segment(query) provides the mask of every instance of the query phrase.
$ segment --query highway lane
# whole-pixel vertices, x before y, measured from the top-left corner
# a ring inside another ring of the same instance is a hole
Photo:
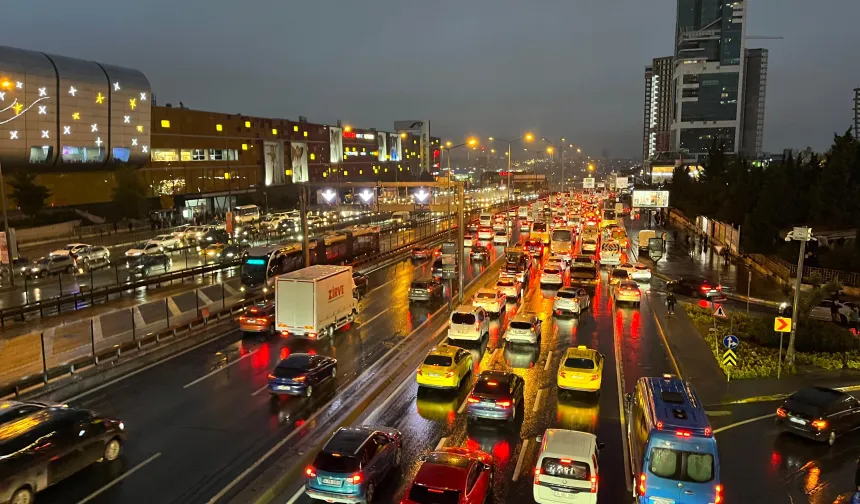
[[[99,492],[91,502],[152,503],[205,502],[346,385],[353,380],[435,311],[440,306],[407,303],[407,290],[412,278],[429,276],[430,261],[413,265],[408,259],[371,273],[371,291],[363,298],[359,322],[347,330],[338,331],[334,338],[317,341],[295,338],[244,338],[236,331],[158,366],[69,402],[123,419],[130,435],[121,460],[114,464],[92,467],[39,495],[40,502],[70,503],[83,501]],[[311,399],[290,398],[273,401],[265,391],[267,375],[278,360],[294,352],[315,352],[336,357],[339,362],[336,382],[315,391]],[[471,265],[466,270],[467,282],[488,263]],[[502,248],[495,248],[492,255],[502,253]]]

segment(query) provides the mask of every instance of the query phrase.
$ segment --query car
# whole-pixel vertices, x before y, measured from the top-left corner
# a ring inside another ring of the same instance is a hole
[[[609,275],[609,283],[611,287],[623,281],[631,280],[628,272],[626,269],[618,268],[614,268]]]
[[[506,307],[507,299],[506,295],[497,288],[482,288],[477,291],[473,298],[473,305],[483,308],[492,315],[500,316],[505,311]]]
[[[589,253],[596,254],[598,246],[598,242],[597,238],[589,236],[590,237],[583,237],[582,242],[581,248],[583,253]]]
[[[553,312],[556,316],[573,315],[579,316],[584,311],[590,307],[590,296],[584,288],[580,287],[562,287],[556,294],[553,301]]]
[[[432,268],[431,267],[432,276],[439,278],[443,276],[444,271],[443,260],[441,257],[439,257],[433,261]]]
[[[776,411],[776,424],[780,429],[812,440],[824,442],[832,446],[838,438],[850,433],[860,428],[860,402],[850,394],[832,389],[818,386],[804,387],[790,395]]]
[[[479,244],[473,244],[470,250],[469,254],[470,260],[475,261],[485,261],[489,259],[490,252],[487,246]]]
[[[206,233],[214,228],[214,226],[206,225],[200,226],[192,226],[187,229],[185,233],[184,241],[187,243],[198,243],[201,239]]]
[[[149,240],[148,243],[153,243],[160,246],[164,250],[175,250],[181,248],[182,244],[180,240],[176,238],[173,234],[162,234],[155,237]]]
[[[493,243],[497,245],[508,245],[508,237],[507,232],[502,230],[503,231],[496,231],[493,239]]]
[[[62,407],[62,404],[53,404],[44,402],[34,401],[0,400],[0,425],[5,424],[22,417],[49,407]]]
[[[562,270],[556,266],[552,265],[548,265],[543,268],[541,275],[540,281],[541,285],[562,285],[564,281],[564,274]]]
[[[275,304],[271,301],[264,301],[255,304],[247,308],[239,318],[239,328],[244,333],[263,333],[274,334],[275,330]]]
[[[309,398],[312,394],[313,386],[318,385],[328,380],[334,380],[336,376],[337,360],[330,357],[305,353],[295,353],[280,361],[268,376],[268,384],[267,388],[273,396],[284,395],[302,395]]]
[[[33,279],[42,278],[54,274],[68,273],[73,274],[77,268],[76,261],[71,255],[57,255],[50,257],[43,257],[33,261],[24,276],[29,279]]]
[[[519,229],[521,233],[528,233],[531,227],[531,223],[526,220],[521,220]]]
[[[157,271],[164,273],[168,272],[172,266],[172,262],[171,258],[162,252],[153,254],[130,257],[126,262],[126,266],[129,271],[130,278],[140,278],[149,276],[152,272]]]
[[[506,255],[506,263],[503,270],[505,273],[515,275],[518,281],[522,284],[528,283],[531,270],[531,262],[528,256],[522,252],[508,252]]]
[[[355,287],[354,294],[359,298],[363,297],[369,290],[369,277],[363,273],[357,271],[353,271],[352,275],[353,283]]]
[[[572,261],[571,266],[585,266],[596,267],[596,262],[594,256],[586,255],[575,255]]]
[[[522,285],[515,275],[511,275],[506,273],[502,273],[499,278],[495,286],[499,290],[505,295],[508,300],[515,300],[519,299],[522,293]]]
[[[557,374],[557,385],[560,390],[583,391],[599,393],[601,387],[605,356],[594,349],[590,349],[583,345],[567,349],[561,359]]]
[[[459,389],[464,378],[472,371],[473,363],[472,354],[462,348],[446,344],[441,344],[431,349],[416,372],[416,383],[421,387],[443,389]]]
[[[641,263],[634,264],[628,263],[623,263],[615,268],[627,271],[629,278],[635,281],[650,281],[651,277],[651,270]]]
[[[717,298],[722,297],[722,286],[713,284],[707,278],[697,277],[681,277],[680,279],[668,281],[666,287],[668,291],[693,297],[698,297],[706,299]]]
[[[493,223],[492,227],[495,232],[504,232],[507,228],[507,226],[504,220],[499,221],[497,220]]]
[[[638,306],[641,301],[641,294],[638,283],[631,281],[622,281],[614,286],[611,292],[615,303],[629,302]]]
[[[478,228],[477,235],[478,240],[488,242],[493,239],[494,232],[491,226],[482,226]]]
[[[2,443],[0,447],[0,502],[15,503],[33,503],[35,494],[97,463],[111,464],[118,459],[126,437],[125,426],[122,421],[95,413],[89,410],[59,405],[34,410],[10,420],[2,425]]]
[[[468,248],[473,246],[474,242],[473,235],[468,233],[467,233],[465,234],[464,235],[464,240],[463,245]]]
[[[155,254],[159,253],[163,253],[163,248],[155,243],[141,242],[128,249],[125,253],[125,257],[135,257],[143,255]]]
[[[217,261],[222,261],[222,254],[225,249],[227,245],[226,243],[216,242],[217,243],[212,243],[203,247],[198,246],[199,251],[199,255],[203,257],[206,262]]]
[[[463,305],[453,311],[450,317],[450,325],[448,331],[448,340],[480,341],[484,337],[489,335],[489,317],[485,309],[478,306],[467,305]]]
[[[545,266],[551,266],[555,267],[564,273],[567,268],[567,264],[564,258],[560,256],[556,255],[551,255],[546,261]]]
[[[596,504],[598,500],[598,488],[599,474],[598,469],[599,451],[603,446],[592,433],[562,429],[547,429],[544,433],[534,471],[533,486],[533,499],[538,504],[574,503],[579,504]]]
[[[413,280],[411,283],[408,295],[408,300],[413,302],[418,301],[430,301],[442,299],[444,292],[444,286],[438,279],[431,277],[430,278]]]
[[[178,226],[177,226],[172,230],[171,234],[179,240],[183,242],[185,241],[186,235],[188,231],[192,226],[189,224],[183,224]]]
[[[504,334],[503,339],[509,343],[522,343],[535,344],[539,345],[541,340],[542,322],[538,317],[531,313],[526,313],[522,312],[515,315],[509,324]]]
[[[340,427],[329,439],[316,456],[311,466],[305,468],[305,492],[308,497],[324,502],[359,503],[373,503],[377,492],[377,487],[399,468],[402,461],[402,433],[396,429],[383,427],[358,426],[360,427]]]
[[[414,260],[426,260],[431,258],[433,254],[431,249],[427,247],[414,247],[411,252],[411,258]]]
[[[244,257],[247,246],[244,244],[230,244],[223,248],[221,257],[223,261],[232,261],[237,260]]]
[[[66,255],[70,255],[76,258],[87,250],[91,247],[91,245],[82,243],[71,243],[60,249],[55,250],[50,253],[49,257]]]
[[[494,466],[492,457],[488,454],[478,450],[460,447],[446,447],[423,456],[418,470],[400,504],[420,504],[437,503],[441,504],[486,503],[493,497]]]
[[[512,372],[484,370],[478,377],[467,399],[466,413],[468,421],[483,420],[503,420],[513,424],[516,420],[518,409],[524,405],[524,379]]]
[[[524,250],[534,257],[542,257],[544,249],[544,245],[542,241],[538,238],[529,238],[524,245]]]
[[[223,229],[215,228],[211,229],[202,235],[199,239],[200,244],[205,247],[209,244],[218,243],[227,243],[231,240],[231,236]]]

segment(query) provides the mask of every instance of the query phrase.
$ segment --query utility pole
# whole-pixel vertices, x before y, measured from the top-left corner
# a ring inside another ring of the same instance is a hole
[[[513,191],[511,183],[512,179],[511,170],[511,143],[513,142],[508,142],[507,159],[507,176],[508,198],[509,202],[513,196]]]
[[[463,298],[465,262],[464,239],[464,183],[459,181],[457,185],[458,195],[458,262],[457,266],[458,286],[458,303],[462,305]]]
[[[2,163],[0,163],[0,196],[2,196],[2,215],[3,219],[8,262],[8,268],[11,286],[15,287],[14,270],[12,266],[11,247],[11,235],[8,222],[7,205],[5,191],[5,184],[2,172]]]
[[[812,229],[808,227],[794,227],[792,231],[787,234],[785,240],[790,241],[794,240],[800,242],[800,247],[795,285],[792,313],[792,324],[786,356],[786,366],[793,365],[795,357],[795,341],[798,322],[798,304],[802,281],[803,267],[806,245],[807,241],[815,239],[812,234]]]
[[[300,196],[300,210],[302,233],[302,247],[305,267],[309,267],[311,262],[310,259],[308,223],[307,220],[307,196],[305,184],[299,184]]]

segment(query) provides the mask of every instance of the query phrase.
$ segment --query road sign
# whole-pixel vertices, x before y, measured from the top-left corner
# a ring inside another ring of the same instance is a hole
[[[586,189],[594,189],[595,187],[595,179],[593,178],[588,177],[583,179],[583,188]]]
[[[774,330],[777,332],[784,332],[786,333],[791,332],[792,324],[792,319],[785,317],[775,317],[774,326]]]
[[[726,335],[722,341],[723,346],[729,350],[733,350],[739,346],[739,340],[737,336],[733,335]]]
[[[812,229],[808,227],[794,227],[790,235],[793,240],[800,241],[807,241],[811,239],[812,235]]]
[[[721,304],[715,303],[715,308],[712,314],[712,316],[718,318],[726,319],[728,318],[727,314],[725,310]]]
[[[727,349],[723,354],[722,360],[722,364],[727,367],[733,367],[737,366],[737,356],[732,349]]]

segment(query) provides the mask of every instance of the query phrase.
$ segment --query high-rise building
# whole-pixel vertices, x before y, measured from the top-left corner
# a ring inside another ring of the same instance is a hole
[[[646,161],[661,153],[669,150],[669,138],[672,119],[673,97],[672,92],[673,64],[674,58],[670,56],[653,59],[652,65],[646,66],[645,73],[645,100],[643,134],[643,160]]]
[[[765,107],[765,103],[768,57],[768,50],[761,48],[745,49],[744,72],[744,82],[742,98],[743,102],[743,109],[741,119],[741,145],[737,151],[749,158],[755,158],[762,154]]]
[[[860,140],[860,88],[855,88],[854,91],[854,129],[855,139]]]
[[[670,148],[696,155],[706,154],[715,141],[722,142],[728,152],[738,152],[742,142],[742,127],[744,72],[745,1],[703,0],[677,0],[675,63],[673,77],[674,97],[673,118],[670,137]]]

